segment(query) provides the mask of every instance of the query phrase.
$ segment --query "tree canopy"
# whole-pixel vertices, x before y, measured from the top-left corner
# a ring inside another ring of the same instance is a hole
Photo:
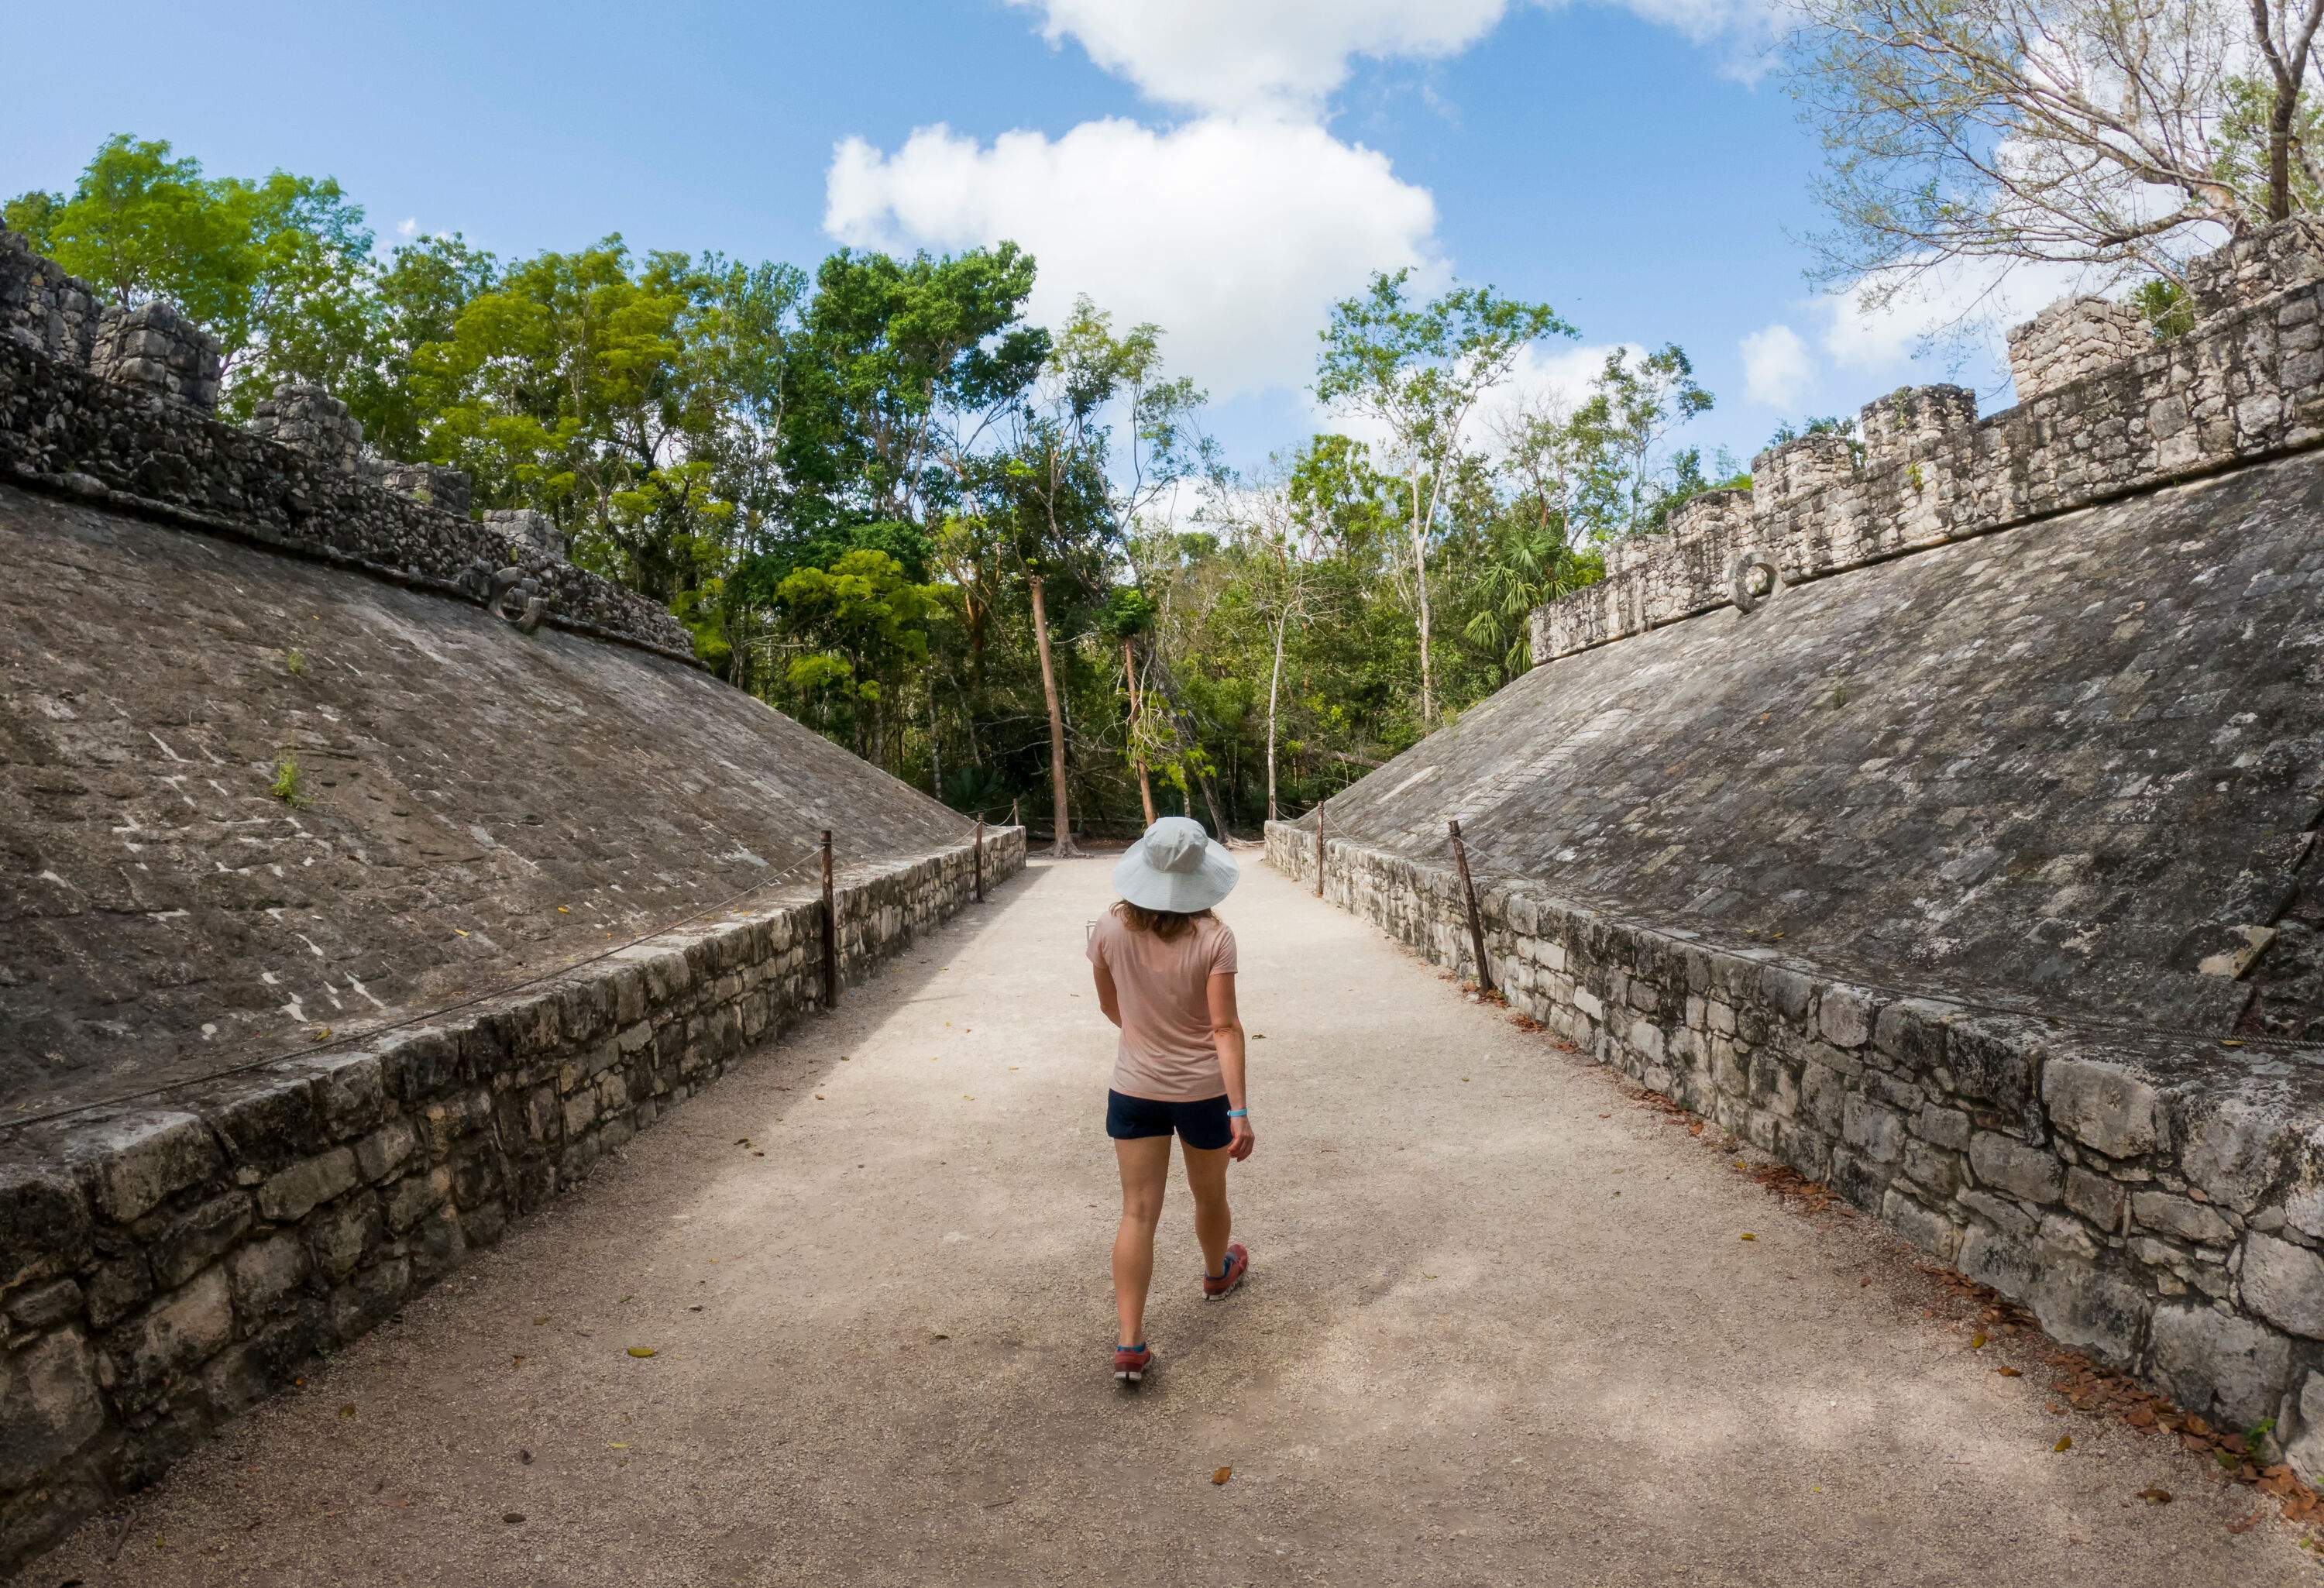
[[[1618,353],[1582,393],[1518,402],[1526,348],[1573,332],[1550,308],[1463,283],[1427,299],[1391,274],[1334,307],[1321,331],[1315,391],[1356,432],[1316,434],[1245,477],[1226,470],[1207,434],[1199,373],[1171,367],[1167,328],[1123,322],[1086,297],[1047,328],[1028,319],[1037,262],[1013,244],[908,257],[844,248],[812,266],[639,249],[622,235],[508,260],[450,235],[376,247],[358,208],[327,178],[216,178],[167,143],[122,136],[102,145],[72,190],[9,199],[6,222],[119,302],[167,299],[219,335],[228,350],[227,407],[243,411],[286,376],[319,381],[347,402],[381,453],[467,469],[477,510],[528,506],[551,517],[576,562],[671,606],[718,674],[957,808],[999,815],[1014,800],[1061,828],[1119,832],[1167,809],[1240,830],[1323,796],[1525,670],[1531,608],[1600,576],[1605,541],[1657,527],[1673,505],[1718,475],[1674,438],[1711,401],[1678,347]]]

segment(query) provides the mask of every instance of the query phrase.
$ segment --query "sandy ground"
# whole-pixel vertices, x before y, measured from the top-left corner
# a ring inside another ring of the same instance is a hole
[[[1161,1360],[1145,1391],[1125,1394],[1109,1378],[1113,1168],[1101,1124],[1112,1042],[1086,983],[1082,931],[1107,901],[1108,862],[1040,864],[847,1002],[648,1133],[594,1179],[287,1396],[246,1417],[124,1511],[92,1522],[23,1579],[36,1584],[2268,1584],[2324,1581],[2274,1515],[2232,1533],[2261,1503],[2153,1434],[2045,1408],[2045,1378],[2021,1342],[1969,1351],[1966,1328],[1925,1315],[1933,1288],[1876,1228],[1785,1211],[1706,1147],[1626,1100],[1611,1077],[1531,1035],[1245,855],[1246,882],[1224,911],[1240,934],[1259,1152],[1232,1179],[1255,1277],[1226,1305],[1202,1305],[1183,1186],[1168,1212],[1149,1334]]]

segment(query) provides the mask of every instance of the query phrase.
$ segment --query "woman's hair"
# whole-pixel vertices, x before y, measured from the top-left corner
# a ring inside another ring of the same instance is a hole
[[[1210,909],[1191,912],[1177,912],[1146,909],[1124,900],[1117,901],[1112,907],[1113,911],[1131,930],[1150,933],[1166,942],[1174,940],[1191,929],[1195,920],[1213,917]]]

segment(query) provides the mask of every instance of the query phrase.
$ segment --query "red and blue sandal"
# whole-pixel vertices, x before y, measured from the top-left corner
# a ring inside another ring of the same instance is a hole
[[[1246,1277],[1250,1269],[1250,1259],[1246,1246],[1238,1241],[1230,1244],[1226,1253],[1221,1274],[1215,1277],[1205,1275],[1203,1280],[1203,1289],[1205,1300],[1215,1301],[1222,1299],[1237,1288]]]
[[[1113,1363],[1113,1375],[1116,1380],[1130,1385],[1141,1384],[1143,1377],[1153,1367],[1154,1354],[1148,1344],[1141,1343],[1135,1346],[1115,1346]]]

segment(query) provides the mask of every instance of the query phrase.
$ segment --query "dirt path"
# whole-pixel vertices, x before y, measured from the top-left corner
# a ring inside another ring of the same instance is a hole
[[[1928,1287],[1874,1230],[1788,1214],[1701,1146],[1626,1102],[1609,1078],[1473,1004],[1367,928],[1247,858],[1229,915],[1240,937],[1259,1151],[1233,1181],[1256,1278],[1230,1305],[1201,1306],[1185,1199],[1174,1192],[1150,1330],[1162,1367],[1144,1394],[1122,1396],[1106,1375],[1113,1173],[1101,1123],[1111,1043],[1086,985],[1082,928],[1107,901],[1108,861],[1041,866],[808,1029],[638,1140],[621,1161],[281,1399],[239,1422],[120,1516],[97,1520],[32,1570],[26,1583],[586,1584],[1493,1583],[2270,1584],[2319,1580],[2273,1517],[2240,1535],[2227,1529],[2255,1506],[2160,1437],[2045,1408],[2041,1374],[2009,1380],[1923,1308]]]

